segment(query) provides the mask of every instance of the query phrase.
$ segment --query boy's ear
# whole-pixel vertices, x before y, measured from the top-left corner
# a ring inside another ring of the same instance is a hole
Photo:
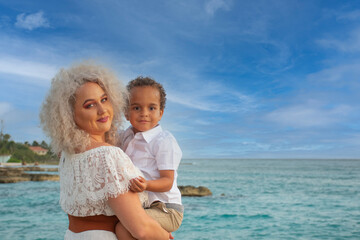
[[[162,118],[164,111],[164,109],[160,110],[160,118]]]

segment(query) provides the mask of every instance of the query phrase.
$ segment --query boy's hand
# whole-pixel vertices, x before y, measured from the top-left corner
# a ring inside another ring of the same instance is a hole
[[[147,186],[147,180],[140,176],[136,178],[130,180],[131,186],[130,185],[130,190],[134,192],[144,192],[142,191],[146,190]]]

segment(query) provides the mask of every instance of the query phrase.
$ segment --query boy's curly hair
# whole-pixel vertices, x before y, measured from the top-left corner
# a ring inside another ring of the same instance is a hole
[[[153,79],[149,77],[146,77],[140,76],[135,79],[130,81],[127,86],[128,93],[130,94],[130,92],[133,88],[138,87],[143,87],[148,86],[156,88],[159,91],[160,95],[160,110],[164,110],[165,109],[166,99],[166,94],[165,90],[161,84],[157,82]]]

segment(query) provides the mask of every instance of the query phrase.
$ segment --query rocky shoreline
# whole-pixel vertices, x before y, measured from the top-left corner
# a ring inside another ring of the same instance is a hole
[[[35,166],[34,167],[28,166],[24,167],[1,167],[0,170],[0,183],[14,183],[26,181],[59,181],[59,175],[55,174],[37,173],[26,173],[29,172],[35,171],[38,172],[56,172],[59,170],[56,168],[43,168]]]
[[[58,168],[45,168],[37,166],[24,166],[22,167],[0,167],[0,183],[14,183],[28,181],[59,181],[59,174],[49,174],[44,172],[58,172]],[[213,194],[207,187],[201,186],[197,187],[189,185],[185,186],[178,186],[182,196],[196,197],[200,197],[209,196]],[[45,173],[28,173],[30,172],[43,172]]]

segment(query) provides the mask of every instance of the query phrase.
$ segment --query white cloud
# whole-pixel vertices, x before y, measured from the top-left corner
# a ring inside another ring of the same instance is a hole
[[[334,82],[343,82],[358,81],[358,80],[360,73],[360,63],[355,63],[353,64],[346,64],[333,67],[321,70],[321,71],[311,74],[307,75],[307,80],[312,81]]]
[[[312,105],[297,105],[299,106],[294,106],[278,109],[270,113],[266,117],[266,119],[284,126],[299,128],[314,127],[323,127],[335,124],[344,121],[344,118],[349,115],[352,111],[352,107],[345,105],[339,105],[332,108],[329,108]]]
[[[16,106],[10,103],[4,102],[0,102],[0,118],[3,122],[4,132],[5,132],[11,135],[13,140],[22,142],[26,141],[41,140],[45,139],[44,135],[39,125],[38,113],[37,109],[25,109],[21,106]],[[33,104],[37,104],[35,101]]]
[[[294,146],[289,148],[288,150],[293,151],[311,151],[325,149],[329,149],[330,147],[331,146],[319,145],[302,145],[300,146]],[[286,148],[285,150],[287,150]]]
[[[271,145],[266,143],[259,143],[255,141],[244,141],[240,143],[243,146],[241,147],[246,147],[246,151],[263,150],[269,151],[271,147]]]
[[[11,20],[10,17],[6,16],[1,16],[0,19],[0,28],[10,25]]]
[[[43,16],[43,12],[41,11],[38,12],[33,14],[26,15],[25,13],[20,14],[17,16],[17,20],[15,24],[16,27],[25,29],[30,30],[32,30],[37,28],[41,28],[41,27],[45,28],[49,27],[49,23],[47,19]]]
[[[346,12],[336,12],[336,18],[339,20],[356,20],[360,18],[360,10],[352,10],[354,11]]]
[[[50,81],[51,79],[55,74],[57,69],[53,66],[47,64],[36,62],[28,61],[11,57],[0,57],[0,73],[14,74],[17,75],[34,78],[40,80],[40,82],[45,82],[42,80],[45,80]]]
[[[193,123],[198,125],[209,126],[213,124],[211,121],[207,121],[202,119],[195,119],[193,122]]]
[[[187,107],[204,111],[217,112],[245,112],[257,107],[255,101],[252,97],[233,90],[227,89],[217,83],[208,83],[200,88],[196,88],[195,87],[196,91],[173,91],[167,95],[169,100]]]
[[[229,10],[229,6],[227,2],[224,0],[210,0],[210,1],[206,3],[205,8],[206,13],[212,16],[216,13],[215,12],[221,9],[225,10]]]
[[[266,49],[266,52],[263,52],[263,56],[258,62],[257,68],[260,71],[267,74],[273,74],[282,72],[288,70],[294,66],[291,60],[291,51],[287,44],[282,42],[271,40],[262,40],[257,42],[262,49]]]
[[[360,28],[354,30],[349,34],[350,35],[343,38],[345,39],[340,39],[332,38],[316,40],[318,44],[325,48],[330,48],[335,49],[342,52],[349,52],[351,53],[360,51]]]
[[[0,102],[0,117],[2,117],[6,115],[7,113],[11,111],[12,107],[10,103],[6,102]]]

